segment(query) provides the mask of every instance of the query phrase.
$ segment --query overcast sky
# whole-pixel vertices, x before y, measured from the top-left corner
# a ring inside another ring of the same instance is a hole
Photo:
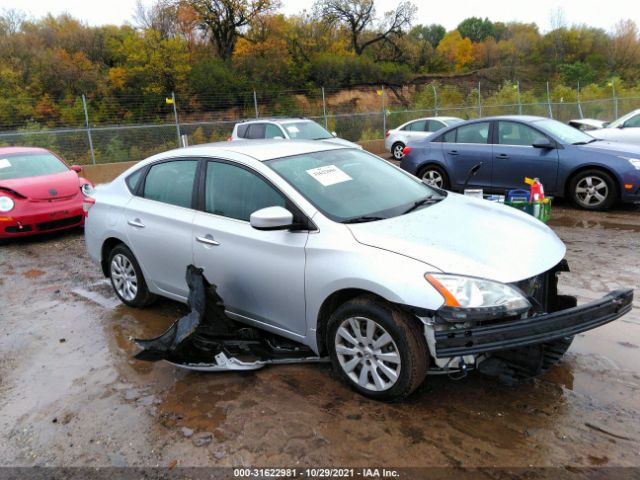
[[[416,23],[430,24],[439,23],[450,29],[455,28],[460,21],[470,16],[487,17],[493,21],[509,21],[536,22],[543,31],[550,30],[552,13],[561,8],[566,24],[585,24],[609,30],[619,19],[633,19],[640,22],[640,0],[574,0],[556,1],[552,0],[518,1],[490,0],[486,1],[472,0],[454,0],[450,3],[434,0],[427,1],[413,0],[418,7]],[[56,15],[65,12],[91,25],[111,24],[120,24],[127,21],[131,22],[136,0],[0,0],[0,10],[13,8],[27,12],[30,16],[38,18],[49,13]],[[288,14],[295,14],[306,8],[310,10],[313,0],[282,0],[283,6],[282,11]],[[376,0],[377,9],[379,13],[393,9],[399,0]],[[145,4],[150,4],[153,0],[143,0]]]

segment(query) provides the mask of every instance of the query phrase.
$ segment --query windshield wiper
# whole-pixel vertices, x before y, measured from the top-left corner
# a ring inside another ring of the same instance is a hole
[[[313,138],[313,140],[320,140],[329,139],[336,138],[332,136],[328,136],[330,137],[323,137]]]
[[[413,205],[403,212],[403,214],[407,214],[417,209],[422,206],[434,204],[442,200],[445,197],[439,197],[429,196],[424,198],[423,198],[414,202]]]
[[[347,224],[362,223],[386,219],[387,217],[374,216],[368,215],[364,215],[362,216],[356,217],[345,220],[340,223]]]

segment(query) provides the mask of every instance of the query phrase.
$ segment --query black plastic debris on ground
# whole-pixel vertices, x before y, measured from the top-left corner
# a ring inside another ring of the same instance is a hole
[[[191,311],[176,321],[161,335],[153,339],[135,339],[134,342],[143,349],[134,357],[140,360],[151,361],[166,360],[177,365],[216,364],[215,356],[222,353],[228,358],[233,358],[246,362],[263,362],[283,360],[307,360],[315,356],[314,352],[304,345],[264,331],[243,325],[227,317],[225,313],[224,303],[216,290],[216,286],[208,283],[204,277],[202,269],[191,265],[186,268],[186,280],[189,287],[188,305]]]

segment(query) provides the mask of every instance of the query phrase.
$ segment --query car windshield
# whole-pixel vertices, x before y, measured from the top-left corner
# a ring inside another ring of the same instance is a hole
[[[8,155],[4,156],[0,153],[0,180],[5,180],[41,176],[65,172],[68,171],[67,166],[51,153],[25,153]]]
[[[439,200],[445,198],[440,194],[417,179],[399,170],[384,160],[365,152],[353,148],[318,152],[276,159],[265,162],[325,215],[335,221],[352,223],[378,220],[403,214],[417,203],[427,199]]]
[[[636,110],[629,113],[611,122],[607,127],[610,128],[617,128],[623,125],[628,120],[636,116],[636,115],[640,115],[640,110]]]
[[[333,138],[329,132],[317,123],[312,121],[303,121],[299,122],[285,123],[282,125],[291,139],[319,140],[324,139]]]
[[[584,144],[589,143],[595,140],[593,137],[573,127],[555,120],[549,119],[542,119],[533,122],[536,126],[540,128],[565,144]]]

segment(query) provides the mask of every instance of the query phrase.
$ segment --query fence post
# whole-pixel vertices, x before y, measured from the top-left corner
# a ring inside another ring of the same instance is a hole
[[[618,99],[616,95],[615,86],[615,82],[613,79],[611,83],[614,105],[614,119],[618,119]]]
[[[548,108],[549,118],[552,118],[553,120],[553,115],[551,102],[550,93],[550,88],[548,80],[546,83],[547,98]]]
[[[176,127],[177,139],[177,143],[179,149],[181,146],[181,135],[178,116],[176,103],[175,96],[174,92],[172,90],[172,104],[173,108]]]
[[[580,83],[578,80],[577,85],[577,102],[579,113],[581,119],[584,118],[583,113],[581,106],[580,91]]]
[[[259,118],[259,113],[258,109],[257,96],[255,89],[253,91],[254,105],[255,111],[255,115],[256,119]]]
[[[431,84],[432,87],[434,95],[434,116],[438,116],[438,110],[437,91],[435,85]]]
[[[328,122],[326,110],[326,105],[325,92],[324,87],[321,87],[322,93],[323,113],[324,118],[325,128],[328,129]]]
[[[522,115],[522,107],[520,91],[520,83],[518,79],[517,84],[517,92],[518,110],[518,114],[521,115]]]
[[[386,132],[386,117],[385,108],[384,85],[381,85],[381,102],[382,110],[383,130],[383,137],[381,138],[385,138]]]
[[[94,151],[91,132],[89,121],[87,105],[85,96],[86,95],[82,94],[82,100],[85,118],[85,124],[87,132],[90,149],[92,164],[96,164]]]
[[[482,117],[482,113],[481,94],[481,83],[479,80],[478,85],[478,109],[479,117]]]

